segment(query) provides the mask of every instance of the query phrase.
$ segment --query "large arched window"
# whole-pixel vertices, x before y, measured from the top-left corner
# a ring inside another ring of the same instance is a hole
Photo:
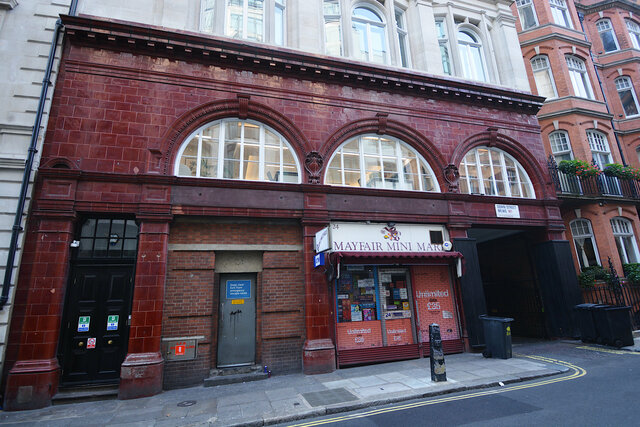
[[[439,187],[432,170],[427,163],[415,150],[405,143],[393,137],[372,135],[363,135],[351,139],[338,148],[329,161],[325,179],[325,183],[331,185],[422,191],[439,191]]]
[[[482,50],[482,45],[479,36],[470,30],[468,29],[463,29],[458,32],[458,44],[463,76],[469,79],[481,81],[486,81],[486,75]]]
[[[359,59],[372,62],[381,63],[387,63],[387,49],[385,24],[382,18],[373,10],[367,7],[361,6],[354,9],[352,15],[352,28],[355,56]]]
[[[621,217],[615,217],[610,220],[614,237],[619,254],[622,263],[636,263],[640,261],[640,256],[638,252],[638,248],[632,226],[631,221]]]
[[[231,179],[278,182],[301,183],[300,168],[290,145],[285,139],[272,129],[259,123],[234,119],[224,119],[207,124],[196,131],[185,140],[178,153],[175,171],[176,176]]]
[[[599,265],[599,257],[590,221],[583,219],[577,219],[570,222],[570,227],[579,262],[581,269],[592,266]]]
[[[522,166],[511,156],[500,149],[484,147],[477,147],[467,153],[459,166],[460,180],[460,189],[461,193],[527,198],[536,198],[530,179]]]

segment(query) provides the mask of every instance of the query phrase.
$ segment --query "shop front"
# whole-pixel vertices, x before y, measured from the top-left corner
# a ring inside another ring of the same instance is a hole
[[[342,223],[330,223],[328,232],[331,266],[335,275],[333,286],[335,301],[335,337],[338,367],[370,362],[417,358],[429,354],[429,324],[440,324],[445,352],[450,353],[462,351],[460,312],[455,284],[455,280],[460,272],[462,255],[451,250],[445,228],[439,225]]]

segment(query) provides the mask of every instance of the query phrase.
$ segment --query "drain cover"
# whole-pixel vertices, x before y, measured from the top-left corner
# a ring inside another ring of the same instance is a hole
[[[185,400],[187,401],[183,401],[177,404],[178,407],[187,407],[195,405],[197,402],[194,400]]]
[[[357,397],[345,389],[343,388],[338,388],[334,389],[330,389],[316,392],[303,393],[302,395],[310,405],[314,407],[334,404],[357,400]]]

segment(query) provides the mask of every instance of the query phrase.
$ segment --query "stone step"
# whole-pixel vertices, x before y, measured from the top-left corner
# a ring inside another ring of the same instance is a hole
[[[204,380],[204,387],[211,387],[221,385],[230,384],[263,380],[268,378],[268,373],[260,371],[255,371],[253,372],[241,373],[218,375],[214,375]]]
[[[52,404],[55,405],[102,400],[117,399],[118,393],[118,385],[110,385],[108,386],[97,386],[75,387],[60,388],[57,394],[52,397]]]
[[[633,332],[633,337],[635,338],[639,338],[640,336],[640,330],[636,330],[634,331]]]

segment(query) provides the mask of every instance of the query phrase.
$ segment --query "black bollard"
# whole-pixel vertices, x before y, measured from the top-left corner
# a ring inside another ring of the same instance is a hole
[[[433,324],[429,325],[430,351],[430,358],[431,378],[433,382],[447,381],[446,374],[445,360],[442,347],[442,343],[439,324]]]

